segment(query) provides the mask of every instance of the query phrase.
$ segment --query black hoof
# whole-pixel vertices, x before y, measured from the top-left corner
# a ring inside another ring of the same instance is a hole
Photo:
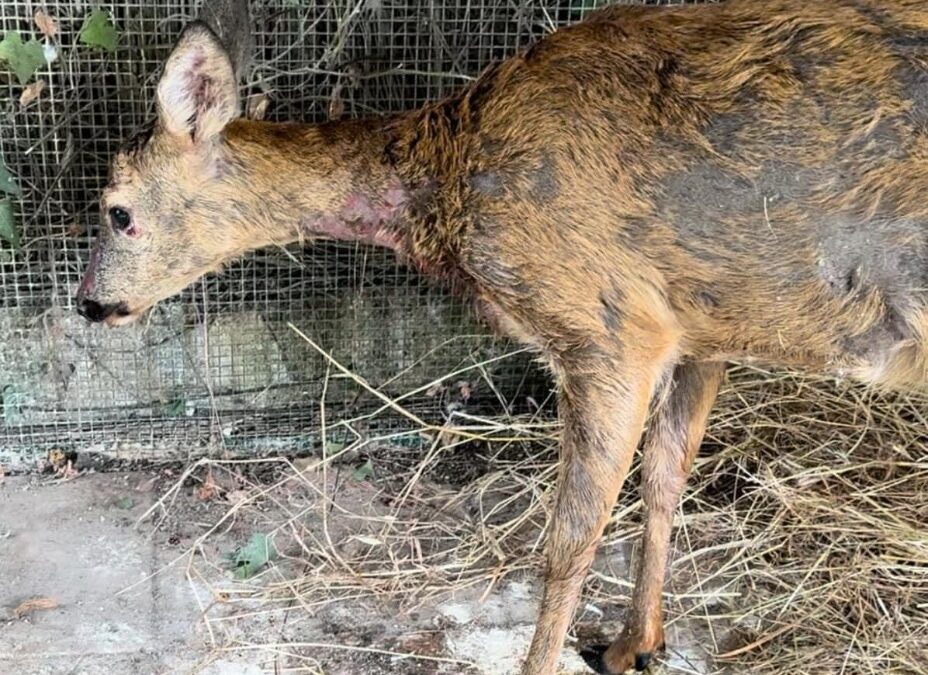
[[[580,655],[592,670],[601,675],[614,675],[604,664],[603,657],[609,645],[599,645],[597,646],[590,646],[585,649],[580,651]]]
[[[651,660],[652,656],[652,652],[646,652],[642,653],[637,653],[635,657],[635,671],[644,671],[648,666]]]
[[[599,645],[597,646],[590,646],[580,651],[580,655],[591,669],[600,675],[618,675],[609,669],[604,662],[603,657],[609,645]],[[652,659],[652,652],[642,652],[635,655],[634,667],[636,671],[643,671],[647,669]]]

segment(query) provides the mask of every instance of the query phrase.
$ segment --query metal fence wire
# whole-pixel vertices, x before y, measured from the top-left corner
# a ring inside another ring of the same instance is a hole
[[[471,320],[469,310],[408,268],[398,267],[392,253],[354,244],[324,242],[305,249],[262,250],[201,281],[179,297],[160,304],[142,324],[117,331],[87,324],[74,312],[73,299],[99,218],[97,200],[106,179],[107,162],[118,145],[153,115],[152,99],[161,65],[184,24],[196,15],[197,2],[182,0],[127,0],[117,3],[3,1],[0,31],[44,40],[34,17],[39,10],[56,20],[56,59],[40,67],[33,79],[45,82],[35,101],[22,101],[24,86],[0,63],[0,156],[22,190],[11,198],[21,243],[0,242],[0,465],[29,464],[52,448],[166,456],[223,448],[231,451],[298,450],[313,444],[327,364],[286,326],[291,321],[344,364],[393,397],[458,369],[504,354],[514,346],[492,339]],[[577,21],[598,4],[596,0],[562,2],[491,0],[453,2],[368,0],[273,0],[252,5],[256,23],[256,51],[245,103],[252,107],[266,103],[268,120],[325,120],[334,101],[352,116],[398,112],[442,96],[462,86],[492,60],[504,58],[560,25]],[[461,406],[493,413],[519,413],[544,404],[549,385],[524,354],[431,387],[404,402],[411,409],[436,419]],[[356,415],[378,403],[347,379],[328,379],[327,416]],[[114,52],[89,47],[77,38],[85,19],[97,8],[108,12],[119,36]]]

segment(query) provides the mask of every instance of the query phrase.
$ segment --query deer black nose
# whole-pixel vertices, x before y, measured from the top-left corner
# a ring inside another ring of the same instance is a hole
[[[119,309],[121,305],[120,303],[108,304],[105,305],[93,300],[84,298],[78,302],[78,313],[87,320],[94,322],[100,322],[104,320]]]

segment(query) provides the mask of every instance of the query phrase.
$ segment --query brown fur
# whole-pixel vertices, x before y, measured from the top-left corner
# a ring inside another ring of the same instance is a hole
[[[186,101],[198,111],[187,132],[177,132],[178,118],[163,110],[153,137],[118,155],[102,205],[129,208],[138,231],[131,237],[106,229],[82,287],[81,301],[122,308],[107,321],[121,324],[229,258],[261,246],[323,235],[391,246],[406,260],[468,292],[499,329],[539,349],[557,376],[564,431],[558,491],[550,528],[546,590],[525,673],[552,673],[588,566],[636,447],[649,405],[657,409],[656,423],[644,448],[643,491],[649,515],[644,555],[627,629],[600,658],[603,673],[643,665],[663,641],[660,599],[673,510],[698,447],[726,362],[752,359],[857,377],[879,386],[922,387],[928,375],[928,5],[920,0],[733,1],[696,7],[603,9],[486,72],[463,93],[399,117],[308,126],[233,121],[224,108],[232,94],[215,90],[230,72],[165,73],[207,83],[206,96]],[[177,64],[222,63],[213,50],[198,61],[183,50],[214,49],[199,33],[198,42],[180,40]],[[218,114],[225,128],[212,134]]]

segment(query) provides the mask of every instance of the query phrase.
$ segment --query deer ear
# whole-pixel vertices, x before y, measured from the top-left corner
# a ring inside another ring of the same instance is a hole
[[[237,78],[228,54],[213,32],[205,23],[198,21],[190,24],[185,28],[165,65],[163,74],[157,88],[157,100],[159,117],[164,128],[171,134],[197,143],[208,142],[217,136],[227,124],[239,115],[239,98]]]

